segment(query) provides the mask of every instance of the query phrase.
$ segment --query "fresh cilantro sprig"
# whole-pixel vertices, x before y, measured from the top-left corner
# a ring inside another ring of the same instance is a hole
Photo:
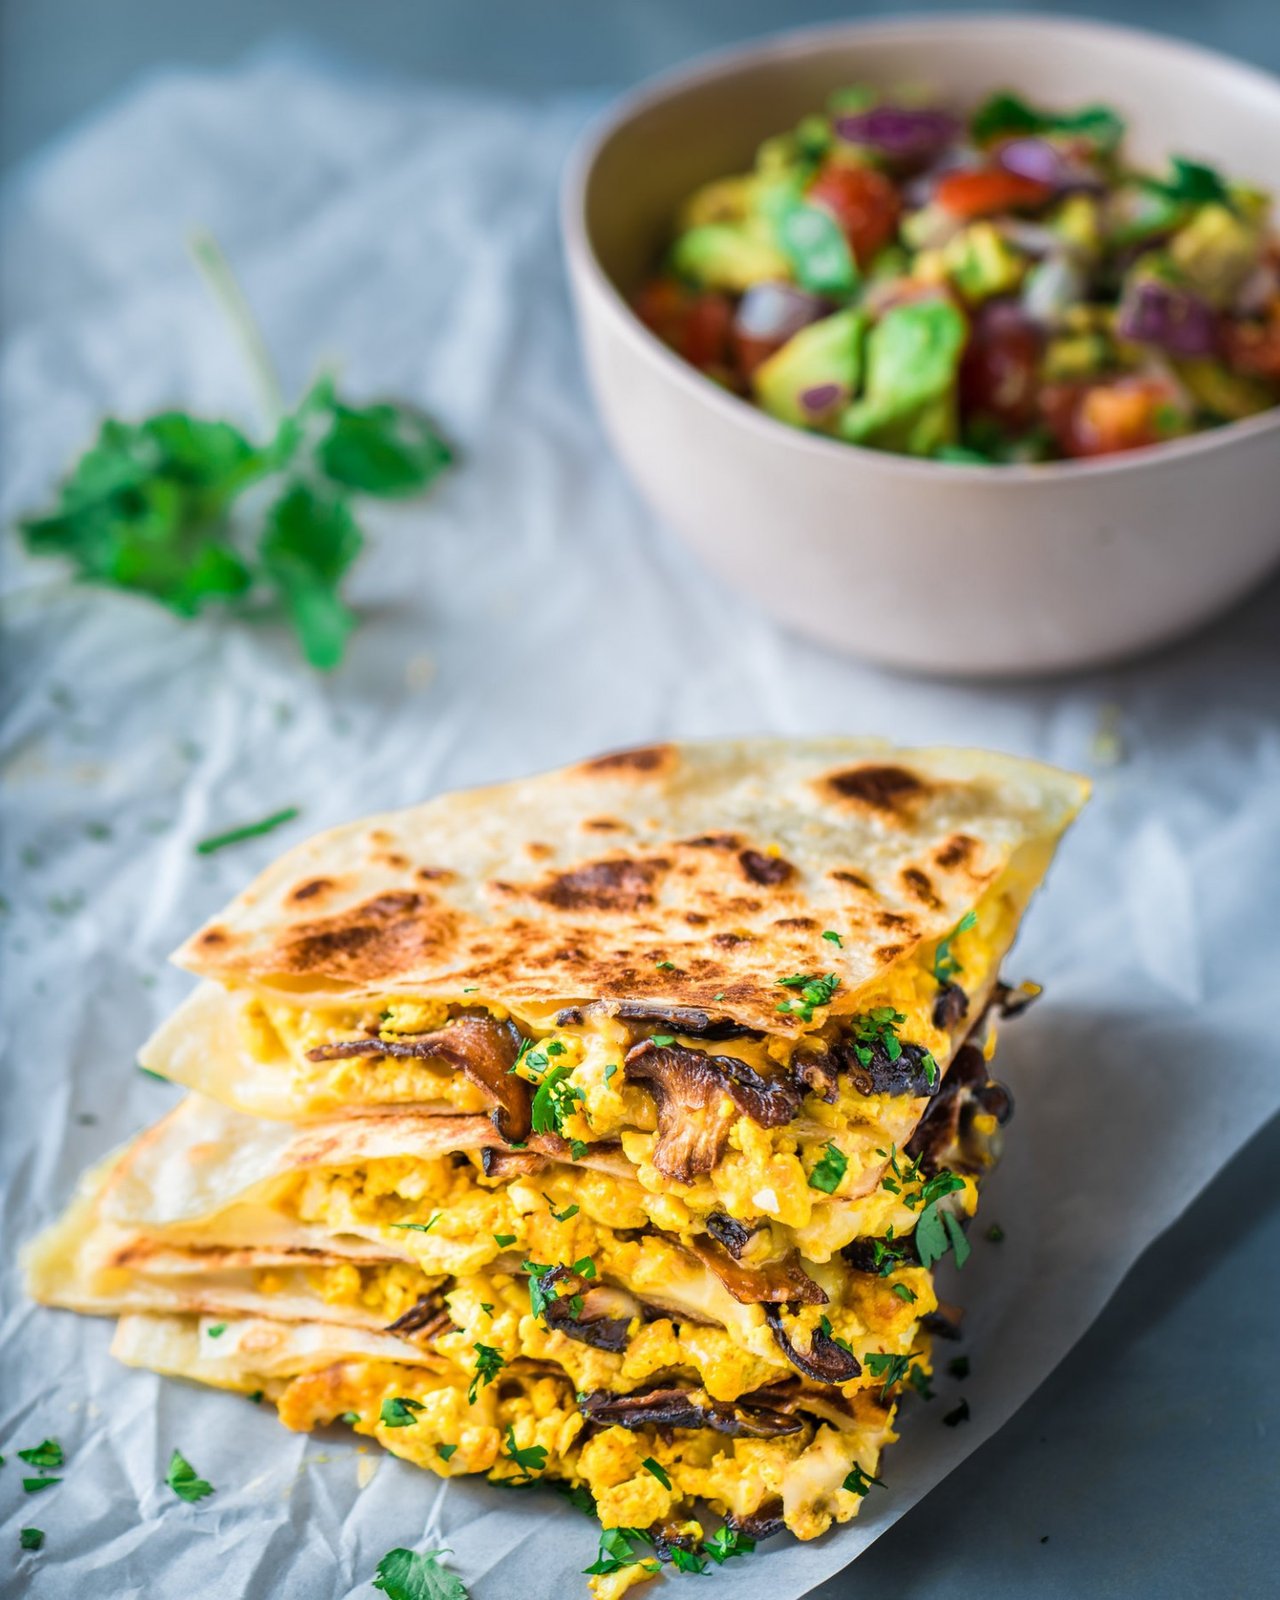
[[[384,403],[354,408],[338,398],[332,378],[322,375],[293,410],[285,413],[263,344],[225,261],[211,239],[196,245],[196,259],[228,311],[264,393],[273,432],[259,444],[234,425],[171,409],[133,423],[109,417],[60,485],[52,507],[19,523],[29,551],[70,561],[78,580],[143,594],[184,617],[195,616],[213,602],[242,610],[267,597],[288,616],[307,662],[323,672],[338,666],[355,619],[342,600],[339,586],[365,541],[350,504],[354,495],[395,498],[424,490],[453,458],[429,420],[410,406]]]
[[[198,1476],[197,1472],[176,1448],[172,1454],[165,1478],[166,1485],[181,1499],[190,1504],[215,1493],[212,1485]]]

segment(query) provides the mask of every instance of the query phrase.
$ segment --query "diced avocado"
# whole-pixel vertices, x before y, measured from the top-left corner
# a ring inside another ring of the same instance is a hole
[[[800,330],[758,368],[753,377],[754,393],[762,408],[780,420],[800,427],[819,428],[838,415],[857,389],[860,374],[862,337],[866,321],[863,311],[852,309],[835,313]]]
[[[1047,220],[1047,225],[1077,254],[1089,259],[1095,258],[1101,249],[1102,239],[1101,214],[1097,199],[1091,195],[1074,194],[1066,197]]]
[[[741,223],[749,217],[753,206],[756,181],[753,175],[737,175],[715,180],[700,187],[685,203],[680,212],[678,230],[683,232],[709,224],[726,223]]]
[[[1138,182],[1121,183],[1107,198],[1103,228],[1111,246],[1125,247],[1167,233],[1184,219],[1187,209],[1184,203],[1151,185]]]
[[[956,393],[958,369],[967,334],[966,320],[957,307],[942,298],[907,303],[889,309],[866,337],[866,394],[846,410],[838,423],[838,433],[851,442],[913,455],[934,455],[943,445],[957,442]]]
[[[1198,207],[1188,223],[1175,234],[1168,247],[1169,256],[1187,286],[1216,306],[1227,306],[1259,260],[1259,241],[1257,231],[1220,203]]]
[[[756,282],[789,279],[791,271],[787,257],[756,227],[750,224],[708,223],[691,229],[677,237],[672,250],[672,266],[677,275],[703,289],[743,292]]]
[[[1115,355],[1110,342],[1105,335],[1096,332],[1078,334],[1051,339],[1045,350],[1040,374],[1046,382],[1091,378],[1107,370],[1115,361]]]
[[[858,270],[847,239],[837,222],[824,208],[801,201],[777,207],[774,218],[775,238],[790,263],[792,275],[801,286],[814,294],[839,296],[852,294],[859,282]]]
[[[1238,420],[1268,409],[1276,402],[1265,385],[1231,372],[1212,358],[1176,362],[1177,373],[1199,407],[1225,420]]]
[[[1013,291],[1020,284],[1028,265],[1027,257],[1007,242],[991,222],[981,221],[964,228],[941,250],[947,275],[967,300],[976,302]]]

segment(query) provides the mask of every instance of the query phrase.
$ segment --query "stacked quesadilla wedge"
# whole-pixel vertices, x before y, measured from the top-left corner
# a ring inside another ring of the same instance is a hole
[[[85,1177],[69,1212],[27,1251],[31,1292],[48,1303],[120,1317],[114,1350],[126,1362],[269,1398],[290,1428],[341,1422],[440,1474],[557,1482],[595,1510],[606,1531],[592,1584],[608,1600],[665,1561],[686,1569],[782,1527],[805,1539],[855,1515],[874,1480],[903,1395],[929,1389],[929,1327],[947,1319],[933,1284],[936,1263],[968,1254],[965,1232],[1012,1103],[990,1074],[996,1021],[1026,1000],[1000,983],[1000,964],[1086,784],[1054,769],[987,753],[836,740],[663,746],[620,753],[530,780],[454,795],[327,833],[283,857],[177,954],[203,981],[145,1049],[143,1063],[192,1091],[174,1112]]]

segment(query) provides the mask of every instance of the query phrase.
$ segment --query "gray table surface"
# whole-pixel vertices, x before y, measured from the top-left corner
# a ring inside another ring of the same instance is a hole
[[[1280,1586],[1280,1536],[1276,1515],[1280,1390],[1276,1377],[1280,1295],[1279,1124],[1262,1132],[1173,1229],[1149,1250],[1090,1333],[1013,1421],[843,1575],[814,1593],[819,1600],[891,1594],[899,1600],[939,1600],[964,1594],[1006,1600],[1094,1597],[1245,1597],[1275,1594]],[[283,34],[308,40],[338,58],[438,80],[531,91],[629,82],[697,51],[787,25],[854,15],[965,8],[940,1],[929,7],[784,3],[780,0],[625,0],[607,8],[595,0],[365,0],[220,0],[217,6],[176,6],[156,0],[4,0],[0,7],[0,164],[12,166],[155,65],[218,65]],[[1280,66],[1280,6],[1273,0],[1132,0],[1106,7],[1061,0],[1051,7],[984,7],[1067,12],[1162,29],[1221,48],[1274,70]]]

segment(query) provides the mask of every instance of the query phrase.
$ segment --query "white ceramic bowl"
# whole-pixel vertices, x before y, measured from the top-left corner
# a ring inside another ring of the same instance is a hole
[[[583,138],[564,182],[563,230],[589,372],[613,444],[643,494],[710,567],[783,620],[839,648],[894,666],[934,672],[1005,674],[1061,670],[1120,658],[1181,635],[1244,595],[1280,560],[1280,410],[1125,456],[1030,467],[955,467],[866,450],[794,430],[715,386],[667,350],[635,317],[626,298],[653,268],[679,202],[702,181],[748,167],[761,139],[791,125],[836,87],[854,81],[929,83],[962,107],[1003,86],[1051,104],[1111,102],[1129,119],[1129,153],[1150,166],[1177,152],[1206,160],[1236,178],[1280,189],[1280,82],[1229,59],[1161,37],[1093,23],[1009,16],[923,18],[809,30],[734,50],[664,77],[626,98]]]

